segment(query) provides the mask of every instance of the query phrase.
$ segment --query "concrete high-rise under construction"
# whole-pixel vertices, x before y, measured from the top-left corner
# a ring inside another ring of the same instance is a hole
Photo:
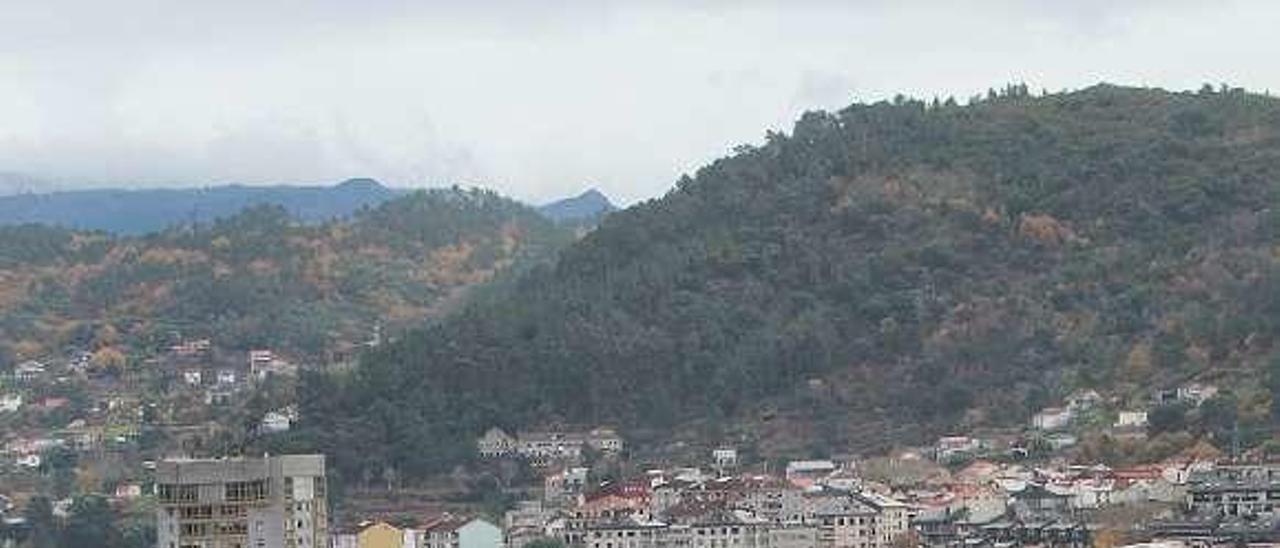
[[[156,480],[159,507],[157,511],[158,548],[326,548],[328,544],[324,455],[282,455],[257,458],[195,459],[165,460],[157,465]]]

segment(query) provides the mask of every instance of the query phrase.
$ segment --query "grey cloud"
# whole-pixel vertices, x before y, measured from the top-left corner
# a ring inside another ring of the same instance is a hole
[[[1100,80],[1188,89],[1206,81],[1225,81],[1257,89],[1280,88],[1271,27],[1280,7],[1268,2],[990,0],[974,2],[809,1],[587,1],[426,2],[406,0],[223,0],[219,2],[50,0],[7,5],[0,17],[0,171],[81,184],[149,185],[333,180],[367,174],[398,184],[484,184],[521,198],[540,202],[593,184],[626,202],[660,194],[680,175],[771,129],[785,129],[801,111],[905,94],[965,97],[1014,80],[1049,89],[1084,87]]]

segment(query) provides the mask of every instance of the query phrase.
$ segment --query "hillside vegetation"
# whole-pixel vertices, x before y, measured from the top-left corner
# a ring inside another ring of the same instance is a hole
[[[749,427],[761,444],[778,437],[777,451],[817,454],[919,441],[960,425],[1012,426],[1074,388],[1095,387],[1124,401],[1141,400],[1154,388],[1200,378],[1233,387],[1229,424],[1238,419],[1255,444],[1270,434],[1269,395],[1261,383],[1280,323],[1280,208],[1280,100],[1230,89],[1182,93],[1104,86],[1036,97],[1018,85],[966,104],[905,99],[805,114],[790,134],[769,133],[764,146],[745,147],[683,179],[665,196],[610,215],[597,230],[562,253],[557,264],[527,273],[505,299],[490,299],[368,356],[354,374],[310,377],[303,389],[304,431],[294,442],[327,450],[345,477],[374,477],[389,468],[407,479],[441,471],[467,458],[475,435],[492,424],[514,427],[553,423],[614,423],[634,433],[694,424],[702,428]]]
[[[176,337],[207,337],[232,348],[271,347],[313,358],[345,350],[372,337],[379,323],[388,331],[438,315],[458,300],[460,291],[491,279],[497,273],[547,257],[570,240],[571,235],[529,208],[485,190],[424,190],[358,211],[350,219],[305,225],[281,206],[259,205],[209,224],[178,226],[149,235],[125,237],[35,225],[0,226],[0,339],[10,344],[2,350],[12,358],[36,358],[64,348],[99,351],[105,348],[140,352],[176,342]]]

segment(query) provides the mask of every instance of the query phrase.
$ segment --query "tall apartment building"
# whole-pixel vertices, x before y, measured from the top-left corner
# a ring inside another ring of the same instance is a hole
[[[328,542],[324,455],[282,455],[256,458],[200,459],[165,460],[158,464],[156,472],[157,496],[157,531],[159,548],[327,548]]]

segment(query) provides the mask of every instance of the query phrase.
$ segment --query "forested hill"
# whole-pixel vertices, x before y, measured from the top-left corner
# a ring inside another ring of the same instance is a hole
[[[304,356],[319,356],[369,340],[378,324],[389,330],[440,314],[460,301],[461,291],[494,278],[495,274],[548,258],[574,237],[530,208],[489,191],[446,189],[415,192],[357,212],[351,218],[319,223],[304,223],[280,206],[259,205],[206,225],[180,226],[142,236],[122,236],[33,225],[0,226],[0,339],[6,341],[0,352],[14,358],[34,358],[66,348],[99,350],[106,346],[138,351],[171,343],[174,336],[210,337],[220,345],[236,348],[269,347]]]
[[[369,356],[354,376],[310,378],[303,390],[304,443],[320,446],[346,477],[376,477],[388,465],[408,479],[447,469],[473,451],[473,437],[494,424],[512,427],[556,423],[615,423],[630,433],[692,424],[710,432],[737,432],[761,451],[819,454],[922,440],[958,425],[1015,425],[1074,388],[1095,387],[1122,403],[1148,397],[1151,389],[1199,378],[1236,388],[1232,406],[1246,432],[1271,424],[1260,369],[1273,351],[1280,314],[1280,275],[1276,234],[1280,227],[1280,101],[1230,89],[1183,93],[1105,86],[1035,97],[1019,85],[966,104],[905,99],[805,114],[790,134],[768,133],[766,145],[745,147],[681,180],[666,196],[609,215],[598,229],[561,254],[558,264],[528,273],[506,299],[488,300]]]
[[[0,224],[10,225],[36,223],[85,230],[97,230],[129,235],[138,235],[159,231],[176,224],[211,221],[233,215],[245,208],[260,205],[279,206],[298,219],[308,222],[322,222],[347,216],[364,207],[374,207],[407,191],[388,188],[371,179],[351,179],[333,186],[256,186],[228,185],[203,188],[149,189],[124,190],[118,189],[78,190],[0,196]]]

